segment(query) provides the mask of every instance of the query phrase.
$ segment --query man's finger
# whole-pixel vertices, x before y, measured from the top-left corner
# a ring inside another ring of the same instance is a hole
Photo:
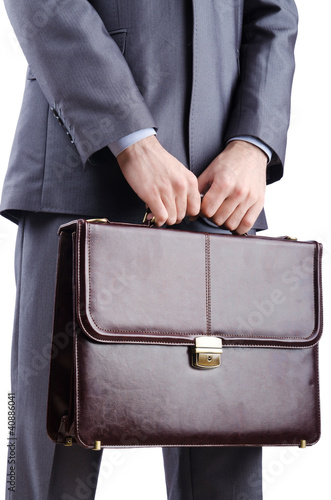
[[[246,214],[250,207],[250,206],[245,203],[240,203],[242,204],[237,205],[234,210],[230,213],[228,217],[226,217],[220,218],[220,223],[217,225],[222,225],[231,231],[237,231],[237,230],[240,225],[242,220]],[[216,215],[214,219],[217,217]]]
[[[243,217],[247,211],[248,207],[245,208],[243,204],[239,204],[235,198],[229,197],[224,201],[211,219],[216,225],[221,226],[225,225],[231,230],[233,229],[228,226],[228,222],[234,224],[238,223],[235,227],[241,222],[240,213]]]
[[[157,226],[161,226],[165,223],[168,218],[168,212],[167,210],[162,202],[161,198],[158,198],[158,199],[151,201],[148,204],[152,217],[155,217],[155,223]]]
[[[241,218],[240,222],[237,226],[236,228],[230,230],[236,231],[239,234],[243,234],[248,232],[253,226],[261,211],[263,207],[259,204],[257,203],[249,208],[246,212]],[[236,223],[230,225],[236,225]]]
[[[201,205],[201,213],[207,218],[212,218],[223,204],[225,200],[229,193],[225,190],[221,190],[214,182],[205,194],[202,200]]]
[[[172,225],[176,223],[177,219],[177,211],[176,204],[174,196],[163,196],[162,199],[163,205],[164,205],[167,212],[167,217],[164,221],[163,223],[165,223],[168,225]]]
[[[184,196],[177,196],[175,200],[177,217],[176,222],[177,224],[181,222],[184,218],[186,214],[187,210],[187,197],[186,195]]]
[[[194,189],[188,194],[187,203],[186,215],[190,217],[190,220],[192,217],[192,220],[199,216],[201,208],[201,201],[202,197],[199,192],[198,189]]]

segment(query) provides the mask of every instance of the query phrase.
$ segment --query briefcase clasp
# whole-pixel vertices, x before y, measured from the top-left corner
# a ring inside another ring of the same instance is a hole
[[[222,344],[222,340],[216,337],[206,336],[202,336],[195,339],[195,344],[192,348],[192,366],[197,368],[204,369],[208,369],[215,368],[221,365]]]

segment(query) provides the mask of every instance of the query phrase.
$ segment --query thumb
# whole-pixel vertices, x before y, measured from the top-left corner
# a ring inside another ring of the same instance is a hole
[[[212,179],[210,174],[208,173],[207,169],[197,178],[198,182],[198,190],[200,194],[201,198],[201,203],[204,196],[209,189],[212,183]],[[193,217],[189,217],[189,220],[192,221],[196,220],[201,214],[201,210],[198,216]]]

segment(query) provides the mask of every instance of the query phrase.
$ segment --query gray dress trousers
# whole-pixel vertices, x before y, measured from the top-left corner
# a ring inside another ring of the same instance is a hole
[[[69,448],[51,443],[46,433],[46,412],[50,350],[58,241],[57,230],[60,225],[78,217],[74,215],[24,212],[21,217],[18,229],[15,260],[15,269],[17,293],[12,350],[12,391],[16,396],[16,414],[17,418],[16,435],[16,493],[6,491],[6,500],[90,500],[94,498],[102,452],[96,452],[76,446]],[[260,448],[172,448],[163,450],[168,500],[262,500],[262,484],[261,469],[262,453]],[[215,232],[220,230],[197,220],[189,229]],[[184,221],[177,229],[186,229]],[[124,497],[115,500],[128,500]],[[109,491],[109,499],[113,498]]]

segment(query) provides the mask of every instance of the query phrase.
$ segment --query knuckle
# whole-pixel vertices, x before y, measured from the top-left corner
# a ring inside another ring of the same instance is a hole
[[[214,211],[213,211],[212,207],[207,205],[203,207],[203,215],[208,218],[210,218],[214,215]]]
[[[227,220],[227,214],[222,209],[218,209],[215,214],[210,218],[216,225],[221,226],[225,224]]]
[[[177,193],[181,195],[185,194],[187,187],[187,185],[185,181],[186,180],[181,177],[176,179],[174,187],[175,187]]]
[[[201,205],[200,200],[192,201],[193,202],[189,201],[188,203],[187,210],[187,215],[194,216],[196,216],[200,213],[201,209]]]
[[[171,226],[172,225],[176,224],[177,220],[176,221],[176,217],[175,217],[171,216],[173,217],[168,217],[168,219],[166,221],[167,224]]]
[[[188,172],[192,175],[189,175],[187,180],[188,184],[191,189],[198,189],[198,180],[196,176],[191,172]]]
[[[220,180],[216,182],[220,190],[231,191],[233,190],[233,180],[232,176],[225,174],[224,174]]]
[[[229,229],[231,231],[235,231],[237,229],[238,225],[238,224],[233,221],[230,221],[225,224],[227,229]]]
[[[175,223],[180,223],[184,218],[186,214],[186,209],[185,211],[183,210],[178,210],[177,213],[177,215]]]
[[[159,227],[163,226],[166,222],[166,219],[164,218],[160,218],[156,217],[155,224],[155,225]]]
[[[151,209],[153,214],[154,215],[156,220],[156,224],[159,226],[161,226],[166,222],[168,215],[167,211],[164,208],[158,207],[154,209]]]
[[[219,218],[214,218],[212,219],[211,219],[213,223],[219,227],[226,227],[225,223],[224,225],[224,220]]]
[[[188,195],[187,205],[187,209],[189,213],[189,215],[197,215],[199,214],[202,207],[201,202],[201,198],[199,193],[198,190],[193,192]]]
[[[201,209],[202,214],[206,217],[209,218],[213,217],[216,213],[216,211],[213,206],[212,203],[209,203],[208,199],[204,198],[202,202]]]
[[[243,186],[237,185],[236,185],[233,190],[233,193],[235,197],[241,199],[245,198],[247,194],[246,191]]]
[[[254,217],[253,217],[250,215],[245,215],[241,222],[241,226],[246,230],[250,230],[253,225],[255,221]]]
[[[197,204],[196,206],[192,207],[192,208],[188,214],[188,215],[193,216],[198,216],[200,213],[200,205]]]
[[[187,211],[185,215],[190,216],[198,216],[200,212],[200,207],[199,207],[196,205],[192,205],[187,208]]]

